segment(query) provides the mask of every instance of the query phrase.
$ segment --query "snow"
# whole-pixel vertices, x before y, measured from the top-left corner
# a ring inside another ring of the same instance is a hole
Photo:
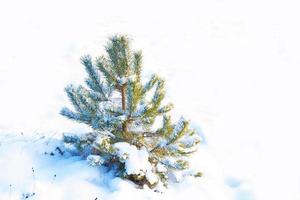
[[[138,189],[130,182],[115,177],[105,169],[100,167],[94,167],[87,164],[87,161],[79,157],[68,155],[64,148],[58,135],[54,137],[15,135],[11,134],[1,136],[0,157],[1,172],[0,175],[0,200],[17,200],[21,199],[22,195],[33,195],[27,199],[34,200],[46,199],[64,200],[101,199],[117,200],[121,198],[137,200],[146,199],[152,200],[175,199],[179,199],[183,196],[175,197],[178,195],[177,190],[188,191],[193,192],[198,195],[191,198],[196,200],[200,196],[207,197],[207,188],[214,187],[210,195],[216,199],[220,197],[225,200],[227,196],[232,195],[231,192],[225,189],[222,180],[210,177],[197,179],[187,177],[182,184],[171,184],[167,190],[163,193],[155,192],[146,187],[144,190]],[[145,151],[138,151],[134,146],[130,146],[125,143],[119,143],[115,145],[122,149],[126,149],[122,153],[128,152],[129,158],[133,155],[138,157],[133,157],[132,159],[144,158]],[[129,173],[137,173],[136,163],[128,163],[128,167]],[[63,156],[57,151],[55,151],[56,147],[60,147],[64,152]],[[141,168],[148,168],[146,161],[142,161]],[[210,181],[216,181],[211,185]]]
[[[149,171],[152,169],[151,164],[148,160],[149,156],[147,151],[145,148],[139,149],[137,149],[137,147],[126,142],[118,142],[113,145],[117,150],[117,155],[125,164],[126,172],[127,174],[144,175]]]
[[[149,161],[149,154],[147,150],[145,148],[139,149],[135,146],[125,142],[119,142],[114,144],[114,148],[118,149],[117,150],[117,156],[122,159],[120,160],[125,163],[125,166],[126,174],[131,175],[147,176],[146,177],[146,178],[149,182],[152,185],[158,182],[158,178],[156,174],[153,172],[151,163]]]
[[[167,170],[165,166],[160,163],[158,163],[156,167],[158,172],[166,172]]]
[[[94,166],[98,166],[104,163],[104,159],[100,156],[96,155],[89,155],[87,158],[87,163],[88,161],[89,165]]]
[[[163,197],[177,199],[193,198],[202,199],[226,199],[228,187],[234,194],[232,199],[280,200],[285,199],[294,200],[300,198],[300,164],[299,159],[300,149],[298,144],[300,103],[299,86],[299,63],[300,30],[298,25],[299,13],[299,2],[295,0],[266,0],[238,1],[234,0],[190,1],[111,1],[101,2],[94,0],[88,2],[67,0],[63,1],[12,0],[0,2],[0,22],[1,26],[0,49],[0,135],[13,134],[35,135],[39,133],[51,134],[64,132],[77,133],[86,132],[87,127],[68,121],[58,114],[61,108],[67,105],[68,101],[63,89],[69,83],[82,83],[84,71],[79,59],[82,55],[91,54],[96,57],[103,52],[103,46],[108,36],[114,33],[127,33],[132,37],[134,47],[143,50],[145,68],[144,75],[149,77],[153,73],[157,73],[167,80],[168,97],[175,105],[174,115],[182,114],[192,120],[193,126],[204,135],[205,146],[197,154],[195,160],[204,176],[198,179],[187,178],[185,183],[176,185],[167,190]],[[102,194],[102,199],[154,198],[158,195],[137,190],[129,183],[115,179],[96,179],[107,174],[87,165],[86,161],[71,159],[47,158],[43,155],[36,156],[32,142],[21,136],[1,137],[0,156],[1,169],[0,178],[0,199],[9,200],[11,183],[11,199],[19,198],[22,192],[30,192],[32,176],[31,171],[33,164],[41,166],[35,171],[44,177],[37,176],[37,195],[43,195],[41,199],[66,199],[70,198],[93,199],[98,193]],[[51,183],[54,172],[59,172],[64,176]],[[85,181],[93,177],[96,181]],[[102,184],[94,185],[98,180]]]

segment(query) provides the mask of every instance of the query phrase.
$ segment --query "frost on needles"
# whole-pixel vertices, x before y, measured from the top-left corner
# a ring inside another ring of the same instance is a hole
[[[110,38],[105,48],[107,54],[99,57],[94,60],[89,56],[82,57],[81,61],[88,75],[85,81],[86,85],[82,86],[68,85],[65,90],[74,109],[63,108],[60,113],[69,119],[86,124],[94,131],[80,136],[70,135],[64,135],[64,142],[74,146],[78,153],[87,157],[88,162],[94,165],[103,165],[114,171],[117,176],[128,179],[141,186],[146,185],[152,188],[159,183],[167,185],[169,173],[184,170],[189,167],[187,157],[195,151],[200,140],[198,136],[189,126],[189,122],[183,118],[174,124],[169,113],[173,105],[164,103],[165,93],[165,81],[155,74],[144,85],[142,79],[142,51],[131,51],[129,40],[126,36],[117,35]]]

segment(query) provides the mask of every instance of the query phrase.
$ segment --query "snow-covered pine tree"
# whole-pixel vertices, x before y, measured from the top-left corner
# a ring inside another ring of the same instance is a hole
[[[61,114],[70,119],[89,125],[94,131],[79,137],[64,135],[65,142],[76,145],[77,149],[84,151],[88,158],[89,162],[100,165],[104,165],[114,169],[118,176],[129,179],[139,185],[147,184],[150,188],[160,182],[166,185],[168,181],[168,174],[178,170],[183,170],[188,168],[188,163],[186,157],[196,151],[196,147],[200,140],[198,136],[193,130],[189,128],[189,122],[182,118],[175,124],[172,123],[169,113],[173,106],[172,104],[163,104],[165,93],[165,82],[155,74],[143,85],[142,80],[142,51],[131,51],[129,40],[126,36],[120,35],[115,35],[109,39],[109,41],[105,48],[107,55],[99,57],[93,61],[90,56],[84,56],[81,60],[85,68],[88,75],[86,79],[86,86],[79,86],[69,85],[65,90],[70,100],[74,107],[74,111],[67,108],[61,109]],[[159,128],[154,124],[157,121],[161,121]]]

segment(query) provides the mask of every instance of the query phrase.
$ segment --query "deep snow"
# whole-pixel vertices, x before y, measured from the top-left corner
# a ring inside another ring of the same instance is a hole
[[[214,158],[221,173],[218,177],[224,177],[224,183],[233,189],[237,198],[262,200],[271,199],[283,199],[294,200],[300,198],[300,172],[298,134],[300,130],[298,121],[300,108],[299,81],[299,64],[300,30],[298,24],[299,14],[298,10],[299,2],[295,0],[268,0],[238,1],[234,0],[190,1],[152,1],[148,2],[134,1],[61,1],[13,0],[0,2],[0,23],[1,27],[0,42],[0,135],[10,133],[28,135],[42,133],[80,132],[87,129],[69,121],[58,115],[59,110],[68,103],[62,89],[68,83],[82,83],[84,71],[79,62],[80,56],[89,53],[96,56],[103,52],[102,47],[108,36],[114,33],[128,33],[133,39],[134,47],[143,50],[145,57],[145,75],[156,72],[167,78],[168,96],[175,105],[176,112],[192,119],[195,127],[201,127],[209,148],[209,153]],[[19,169],[20,163],[6,162],[19,154],[10,154],[15,148],[5,151],[2,146],[0,161],[10,165],[15,173],[20,172],[20,178],[30,172],[21,173],[23,168]],[[1,173],[1,184],[0,190],[7,190],[10,181],[2,181],[19,177],[10,173]],[[32,160],[25,160],[23,165],[30,170]],[[31,152],[26,156],[20,156],[14,160],[33,158]],[[44,185],[49,184],[49,176]],[[217,188],[211,187],[211,193]],[[62,191],[59,185],[56,190]],[[184,193],[176,192],[179,196]]]

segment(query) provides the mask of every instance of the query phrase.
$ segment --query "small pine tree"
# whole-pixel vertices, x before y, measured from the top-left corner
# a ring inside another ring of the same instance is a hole
[[[139,185],[147,184],[151,188],[159,182],[167,184],[167,175],[175,170],[183,170],[188,168],[188,163],[186,157],[196,151],[196,147],[200,140],[193,130],[189,128],[189,122],[182,118],[175,124],[172,123],[169,113],[173,106],[172,104],[162,104],[165,97],[165,82],[156,75],[152,76],[149,81],[143,84],[142,79],[142,51],[131,51],[129,40],[126,36],[117,35],[110,38],[108,43],[105,48],[107,55],[99,57],[94,62],[90,56],[83,56],[81,61],[85,68],[88,75],[85,81],[87,86],[81,86],[76,87],[73,85],[67,86],[65,90],[70,100],[74,107],[74,111],[66,107],[61,110],[62,115],[72,120],[89,125],[94,131],[79,137],[70,136],[64,135],[65,142],[76,145],[76,147],[87,155],[89,161],[101,165],[107,166],[115,170],[118,176],[129,179]],[[157,124],[156,121],[161,121],[159,128]]]

